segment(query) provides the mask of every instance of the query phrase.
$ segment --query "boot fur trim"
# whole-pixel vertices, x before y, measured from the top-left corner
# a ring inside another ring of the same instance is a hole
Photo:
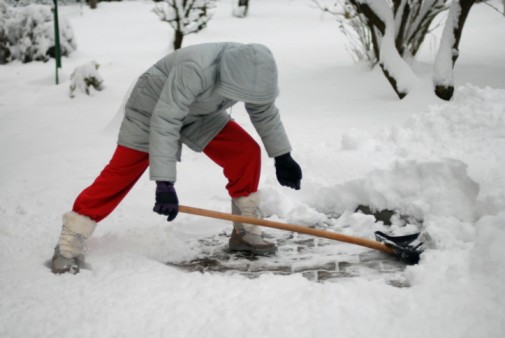
[[[254,192],[247,196],[243,197],[236,198],[232,198],[232,213],[234,214],[258,218],[262,218],[261,211],[259,207],[261,199],[261,194],[258,192]],[[233,223],[235,229],[240,233],[247,232],[260,236],[261,236],[262,232],[261,228],[259,226],[251,224],[238,222]]]
[[[243,197],[233,198],[234,203],[236,203],[236,204],[239,209],[248,208],[259,208],[260,203],[261,199],[261,195],[259,191],[257,192],[251,193],[250,195]]]
[[[94,220],[86,216],[80,215],[73,211],[69,211],[63,215],[63,225],[72,232],[76,234],[81,235],[87,239],[91,236],[95,229],[97,224]]]

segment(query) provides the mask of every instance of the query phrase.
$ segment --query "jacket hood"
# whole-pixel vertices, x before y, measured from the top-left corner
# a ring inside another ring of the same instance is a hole
[[[276,63],[271,52],[266,46],[259,44],[247,44],[225,50],[222,55],[219,67],[219,79],[217,90],[220,95],[233,100],[256,104],[260,104],[273,102],[279,93],[278,86],[278,76]]]

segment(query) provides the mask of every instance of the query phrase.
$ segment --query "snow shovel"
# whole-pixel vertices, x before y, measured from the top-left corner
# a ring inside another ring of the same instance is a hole
[[[405,236],[390,236],[378,231],[375,233],[376,241],[368,239],[330,232],[322,230],[305,227],[297,225],[284,223],[246,216],[230,214],[211,210],[197,208],[181,205],[179,205],[179,212],[195,215],[231,221],[240,222],[300,233],[334,240],[362,246],[384,252],[393,255],[408,264],[418,264],[422,251],[421,247],[422,243],[414,244],[420,234],[413,234]]]

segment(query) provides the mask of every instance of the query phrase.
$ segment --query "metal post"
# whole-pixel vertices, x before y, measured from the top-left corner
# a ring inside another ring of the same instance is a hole
[[[54,36],[54,53],[56,68],[56,84],[59,84],[58,69],[59,68],[61,68],[61,53],[60,36],[59,29],[58,8],[58,0],[53,0],[54,2],[54,31],[55,29]]]

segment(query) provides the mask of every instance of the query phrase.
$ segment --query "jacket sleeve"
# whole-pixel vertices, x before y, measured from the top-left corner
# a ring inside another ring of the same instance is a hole
[[[291,151],[291,146],[280,117],[278,109],[273,102],[272,103],[262,104],[257,104],[245,103],[245,107],[250,117],[252,123],[261,138],[269,157],[276,157],[287,153]]]
[[[198,67],[195,63],[189,62],[185,62],[174,67],[171,71],[163,88],[159,99],[155,107],[151,118],[150,127],[149,159],[150,161],[150,176],[151,180],[157,180],[175,182],[177,177],[176,172],[176,165],[179,149],[181,145],[180,140],[180,132],[184,119],[189,112],[190,107],[194,100],[203,91],[203,81]]]

